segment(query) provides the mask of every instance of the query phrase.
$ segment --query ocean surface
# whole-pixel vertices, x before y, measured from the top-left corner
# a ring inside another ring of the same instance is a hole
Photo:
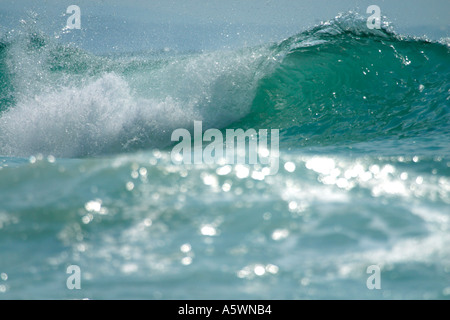
[[[435,40],[399,35],[387,23],[379,30],[368,30],[365,19],[353,14],[345,14],[277,42],[241,48],[206,51],[180,51],[168,50],[96,54],[72,44],[62,43],[29,23],[19,30],[6,32],[0,42],[0,299],[450,299],[450,49],[448,39]],[[280,129],[280,169],[276,175],[265,175],[259,166],[225,165],[175,165],[171,159],[171,133],[178,128],[192,128],[194,121],[203,121],[204,128]],[[81,291],[66,288],[68,266],[77,264],[81,271]],[[380,267],[381,290],[368,290],[368,266]]]

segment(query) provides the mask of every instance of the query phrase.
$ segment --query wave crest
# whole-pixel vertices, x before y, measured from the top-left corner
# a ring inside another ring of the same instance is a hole
[[[238,50],[162,57],[153,54],[113,57],[98,57],[67,45],[63,46],[37,32],[29,32],[0,43],[0,154],[22,156],[39,153],[65,157],[75,157],[167,146],[170,142],[170,133],[177,128],[191,128],[194,120],[204,121],[204,127],[276,128],[282,130],[282,143],[291,146],[337,144],[383,138],[402,138],[431,132],[448,133],[449,112],[448,103],[450,65],[448,45],[420,39],[404,38],[394,33],[387,22],[380,31],[367,29],[365,20],[354,14],[346,14],[276,44]]]

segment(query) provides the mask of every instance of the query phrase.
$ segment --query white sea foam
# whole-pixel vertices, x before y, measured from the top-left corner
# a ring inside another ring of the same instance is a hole
[[[131,61],[114,62],[118,71],[106,72],[96,76],[89,75],[49,74],[45,67],[40,66],[29,69],[23,67],[29,59],[21,59],[19,64],[13,58],[10,63],[19,65],[19,71],[15,77],[18,101],[15,105],[1,115],[0,121],[1,145],[0,154],[26,156],[39,153],[65,157],[73,157],[125,151],[138,148],[163,147],[171,143],[169,134],[178,127],[190,128],[194,120],[204,120],[206,128],[214,126],[220,128],[240,118],[249,112],[256,87],[256,82],[263,74],[255,74],[252,65],[264,59],[263,54],[252,51],[252,54],[232,52],[209,53],[177,58],[162,63],[159,67],[143,69],[136,68],[130,73],[120,74],[121,69]],[[42,73],[42,81],[35,81],[35,77]],[[26,86],[32,79],[33,88]]]

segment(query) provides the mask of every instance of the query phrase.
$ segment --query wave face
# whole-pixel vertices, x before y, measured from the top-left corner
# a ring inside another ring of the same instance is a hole
[[[356,29],[354,24],[350,24],[347,18],[322,25],[285,41],[277,48],[287,54],[275,71],[260,81],[251,111],[241,125],[282,128],[285,133],[284,138],[291,146],[306,145],[328,145],[359,142],[382,138],[396,139],[435,134],[449,134],[450,61],[449,56],[450,51],[448,45],[413,39],[405,39],[385,30],[377,32],[368,32]]]
[[[38,32],[28,31],[4,40],[0,45],[0,100],[2,113],[0,118],[1,154],[27,156],[38,153],[67,157],[86,156],[166,146],[170,143],[170,133],[177,128],[191,128],[194,120],[203,120],[206,127],[280,128],[282,132],[282,142],[286,146],[302,146],[333,145],[387,138],[402,139],[425,134],[449,135],[449,83],[450,65],[448,45],[401,37],[386,29],[370,31],[365,26],[365,21],[347,14],[277,44],[235,51],[181,55],[146,54],[98,57],[67,45],[60,45]]]

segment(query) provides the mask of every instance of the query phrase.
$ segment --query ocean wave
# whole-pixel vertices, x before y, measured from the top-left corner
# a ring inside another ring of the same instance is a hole
[[[444,43],[401,37],[386,23],[381,30],[369,30],[364,19],[354,14],[346,14],[278,43],[237,50],[163,56],[154,53],[109,57],[93,55],[70,45],[63,45],[37,31],[29,31],[9,36],[0,43],[0,154],[8,156],[26,156],[39,153],[65,157],[77,157],[169,146],[171,132],[177,128],[192,128],[194,119],[204,121],[204,129],[230,127],[280,129],[282,146],[297,147],[361,142],[373,139],[402,139],[420,135],[449,134],[449,47]]]

